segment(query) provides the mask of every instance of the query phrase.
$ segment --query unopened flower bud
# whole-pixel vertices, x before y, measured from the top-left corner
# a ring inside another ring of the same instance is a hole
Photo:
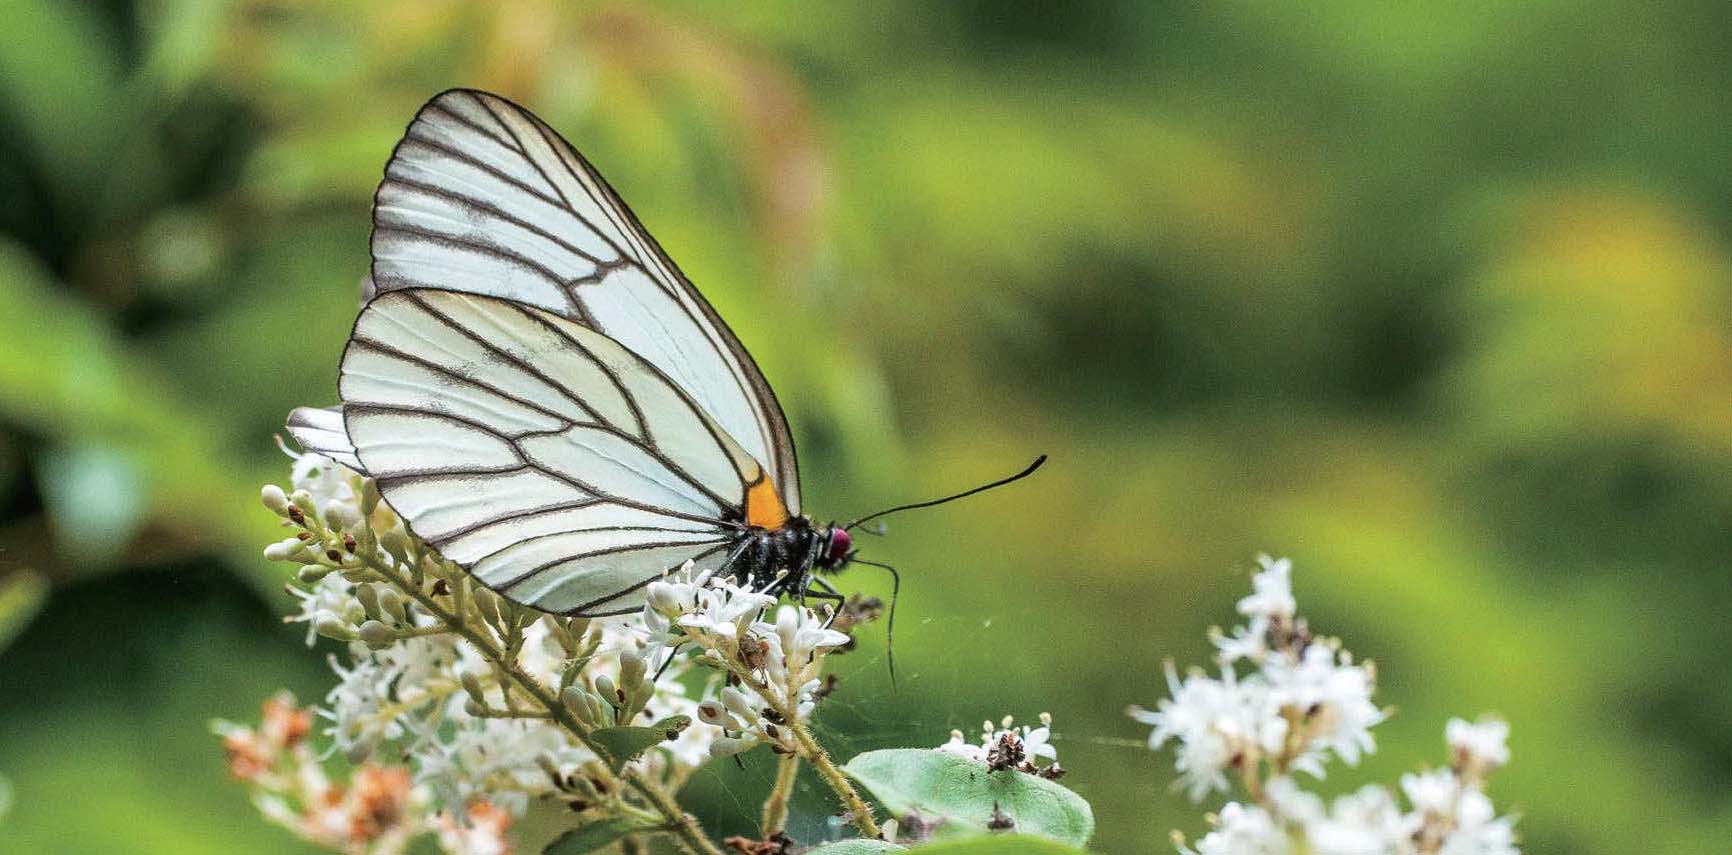
[[[360,764],[369,758],[373,752],[375,746],[370,743],[363,742],[351,745],[344,751],[345,757],[351,764]]]
[[[494,625],[502,627],[505,623],[500,598],[491,591],[477,586],[474,592],[472,599],[484,620]]]
[[[302,554],[305,550],[302,542],[294,538],[289,538],[282,541],[273,543],[266,547],[263,553],[265,559],[273,561],[286,561]]]
[[[377,618],[382,614],[379,601],[379,586],[373,583],[363,583],[355,586],[352,592],[355,598],[361,605],[369,617]]]
[[[398,561],[406,564],[411,563],[409,555],[410,545],[408,537],[404,530],[400,528],[391,528],[380,533],[378,537],[379,544],[387,553]]]
[[[364,516],[371,517],[379,505],[381,496],[375,479],[367,478],[363,480],[360,496],[360,511]]]
[[[617,723],[617,720],[614,707],[593,693],[585,693],[584,699],[587,709],[586,719],[597,726],[611,726]]]
[[[601,796],[593,781],[581,774],[571,776],[569,783],[568,790],[583,800],[593,803],[600,800]]]
[[[560,699],[569,711],[578,716],[587,720],[589,708],[586,697],[587,693],[580,686],[572,685],[561,691]]]
[[[563,789],[565,785],[564,776],[548,754],[537,754],[534,759],[538,767],[546,774],[556,787]]]
[[[397,640],[397,634],[389,627],[377,620],[369,620],[361,624],[358,630],[358,635],[361,641],[371,648],[376,650],[388,647]]]
[[[379,590],[377,598],[380,609],[384,614],[400,624],[410,624],[408,609],[404,598],[395,588],[383,588]]]
[[[713,700],[707,700],[699,704],[697,711],[699,720],[706,724],[726,728],[732,727],[723,706]]]
[[[480,718],[486,716],[488,711],[486,706],[472,697],[466,700],[464,706],[465,711],[469,716]]]
[[[349,532],[360,525],[361,517],[357,509],[353,506],[345,502],[333,502],[325,508],[325,519],[330,528]]]
[[[311,494],[306,489],[297,489],[288,496],[291,503],[295,506],[309,519],[317,519],[317,506]]]
[[[460,672],[459,679],[464,691],[472,698],[478,700],[485,700],[484,691],[478,675],[474,671],[466,669]]]
[[[621,670],[620,684],[634,692],[645,680],[647,670],[643,649],[634,646],[622,652],[620,656]]]
[[[712,741],[709,751],[712,758],[722,758],[737,755],[754,746],[754,741],[725,736],[719,736]]]
[[[757,718],[757,713],[747,695],[738,689],[731,686],[725,686],[720,690],[719,697],[728,710],[744,721],[751,721]]]
[[[332,572],[333,568],[318,564],[305,564],[297,572],[297,578],[304,583],[312,584],[317,582]]]
[[[348,624],[334,616],[326,616],[318,619],[315,623],[315,630],[318,635],[338,641],[353,641],[356,637],[355,630]]]
[[[261,500],[265,507],[280,516],[287,516],[288,510],[291,505],[286,494],[278,485],[268,484],[261,489]]]

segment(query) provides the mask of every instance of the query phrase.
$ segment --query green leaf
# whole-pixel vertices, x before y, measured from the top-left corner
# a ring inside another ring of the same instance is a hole
[[[855,838],[827,844],[808,851],[805,855],[876,855],[888,852],[906,851],[906,847],[882,841],[860,838]]]
[[[1084,850],[1046,838],[1026,835],[993,834],[994,835],[934,843],[915,847],[912,851],[926,855],[1084,855]]]
[[[591,733],[593,741],[601,748],[610,767],[617,773],[626,764],[657,744],[676,738],[692,721],[688,716],[672,716],[647,727],[641,726],[621,726],[599,729]]]
[[[895,749],[862,753],[844,765],[844,771],[867,788],[892,813],[899,816],[912,812],[939,823],[932,833],[935,840],[945,840],[988,833],[987,824],[995,809],[1014,820],[1017,833],[1036,835],[1076,845],[1086,843],[1095,825],[1090,807],[1080,796],[1052,781],[1011,770],[989,773],[981,763],[929,749]]]
[[[990,836],[974,837],[919,845],[911,849],[902,845],[861,838],[845,840],[825,845],[809,851],[806,855],[878,855],[882,853],[910,851],[927,855],[1083,855],[1083,851],[1047,838],[1024,835],[995,834]]]
[[[567,832],[558,837],[543,850],[543,855],[578,855],[599,850],[629,835],[662,830],[663,826],[633,817],[617,816],[597,820]]]

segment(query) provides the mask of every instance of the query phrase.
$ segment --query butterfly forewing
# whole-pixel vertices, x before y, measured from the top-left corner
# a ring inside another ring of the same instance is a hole
[[[763,463],[789,511],[799,512],[799,485],[794,449],[781,408],[748,352],[596,172],[573,148],[532,114],[495,95],[455,89],[434,98],[418,114],[390,160],[375,200],[372,283],[382,293],[405,288],[434,288],[498,297],[544,310],[601,333],[655,368],[750,459]]]
[[[739,536],[747,491],[764,476],[757,461],[661,370],[608,336],[543,309],[485,296],[421,289],[387,291],[364,308],[345,353],[340,384],[347,434],[360,465],[375,478],[384,497],[416,534],[485,584],[518,602],[553,612],[602,615],[636,608],[646,583],[690,559],[709,569],[720,565]]]

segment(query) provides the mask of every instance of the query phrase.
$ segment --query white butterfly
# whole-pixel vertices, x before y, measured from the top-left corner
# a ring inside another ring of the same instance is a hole
[[[591,166],[541,120],[500,96],[453,89],[424,105],[397,146],[375,198],[371,283],[377,294],[360,313],[341,365],[341,409],[297,408],[287,426],[301,445],[375,477],[382,495],[418,536],[511,600],[552,612],[597,616],[636,609],[648,582],[689,560],[771,585],[786,570],[784,585],[805,584],[811,570],[845,563],[852,543],[843,527],[815,525],[802,515],[794,445],[780,406],[749,353]]]
[[[388,164],[374,202],[370,298],[357,320],[341,365],[341,408],[295,410],[287,428],[303,446],[375,477],[381,494],[416,535],[510,600],[546,611],[576,615],[616,614],[640,608],[646,584],[688,561],[743,578],[759,589],[835,596],[813,572],[837,570],[854,558],[848,526],[818,525],[802,515],[795,447],[780,405],[749,353],[586,160],[536,116],[498,96],[455,89],[433,98],[415,117]]]

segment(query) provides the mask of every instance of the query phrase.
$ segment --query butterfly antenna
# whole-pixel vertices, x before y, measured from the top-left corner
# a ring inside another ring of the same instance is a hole
[[[896,673],[894,661],[893,642],[893,637],[896,608],[899,596],[900,576],[897,570],[890,565],[863,559],[857,558],[851,558],[852,563],[863,564],[880,568],[889,572],[893,579],[893,591],[888,616],[886,638],[886,651],[889,670],[893,688],[896,684]]]
[[[844,526],[844,530],[850,530],[864,523],[896,512],[939,505],[1009,484],[1031,475],[1044,464],[1048,456],[1043,454],[1038,457],[1028,466],[1017,474],[952,495],[937,499],[893,507],[867,515]]]

